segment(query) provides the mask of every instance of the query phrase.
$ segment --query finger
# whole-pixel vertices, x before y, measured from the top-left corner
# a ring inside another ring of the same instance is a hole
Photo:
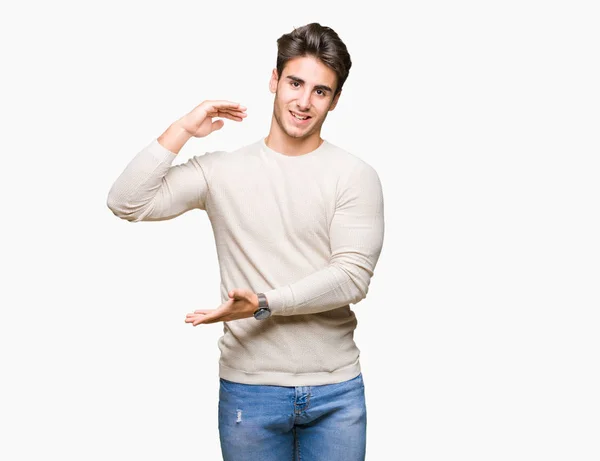
[[[224,121],[220,119],[212,122],[211,127],[211,132],[214,132],[220,130],[224,125]]]
[[[228,118],[234,120],[239,121],[244,118],[247,117],[247,114],[238,112],[222,111],[216,111],[207,115],[210,117],[217,117]]]
[[[246,114],[246,108],[242,108],[222,107],[212,107],[206,109],[206,113],[211,116],[215,116],[215,114],[228,113],[239,115]]]
[[[185,323],[192,323],[194,327],[195,326],[199,323],[203,323],[201,322],[207,317],[206,315],[198,314],[199,315],[192,314],[188,314],[185,319]]]
[[[212,314],[210,315],[202,315],[197,318],[193,321],[193,326],[196,326],[200,324],[211,323],[218,321],[219,321],[222,316],[223,315],[218,315]]]
[[[210,100],[204,102],[206,103],[205,108],[207,110],[230,109],[234,109],[245,110],[246,107],[237,102],[224,100]]]
[[[194,313],[192,314],[186,314],[185,323],[192,323],[199,319],[200,319],[206,316],[206,314],[202,313]]]
[[[198,316],[198,318],[194,319],[193,324],[195,326],[201,323],[207,323],[213,321],[220,321],[220,318],[224,317],[229,314],[229,309],[235,300],[230,299],[223,303],[218,309],[212,310],[203,310],[203,309],[195,311],[194,316]]]
[[[231,115],[229,114],[220,114],[219,117],[224,118],[231,120],[240,122],[241,121],[246,117],[244,117]]]
[[[224,108],[215,108],[214,111],[223,112],[229,112],[234,113],[245,114],[247,110],[245,107],[231,108],[226,108],[228,107]]]
[[[209,101],[205,101],[210,105],[216,107],[227,107],[242,108],[246,108],[241,103],[237,101],[225,100],[207,100]]]

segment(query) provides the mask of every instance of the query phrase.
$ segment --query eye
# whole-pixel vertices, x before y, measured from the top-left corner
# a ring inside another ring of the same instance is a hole
[[[293,81],[292,80],[291,85],[295,88],[296,88],[300,86],[299,82]]]
[[[315,91],[317,91],[317,95],[318,94],[321,96],[326,96],[327,93],[323,90],[320,89]]]

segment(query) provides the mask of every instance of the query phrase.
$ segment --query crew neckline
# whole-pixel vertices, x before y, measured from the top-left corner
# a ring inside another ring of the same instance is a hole
[[[320,145],[315,149],[311,151],[304,154],[296,155],[292,155],[284,154],[273,149],[269,147],[266,143],[266,137],[263,137],[260,142],[262,148],[268,153],[277,157],[282,158],[296,159],[300,158],[311,157],[315,156],[316,154],[325,149],[328,142],[327,140],[323,139]]]

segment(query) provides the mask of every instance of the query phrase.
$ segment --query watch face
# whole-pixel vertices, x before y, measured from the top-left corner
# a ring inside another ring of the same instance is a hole
[[[266,309],[259,309],[254,315],[255,318],[259,320],[262,320],[268,318],[271,314],[270,310]]]

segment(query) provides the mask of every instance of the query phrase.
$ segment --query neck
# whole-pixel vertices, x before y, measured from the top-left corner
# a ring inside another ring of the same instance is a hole
[[[274,117],[273,116],[269,133],[265,139],[265,142],[267,146],[275,151],[285,155],[294,156],[302,155],[314,151],[324,142],[320,136],[320,131],[313,133],[307,137],[299,138],[295,138],[288,135],[280,128]]]

